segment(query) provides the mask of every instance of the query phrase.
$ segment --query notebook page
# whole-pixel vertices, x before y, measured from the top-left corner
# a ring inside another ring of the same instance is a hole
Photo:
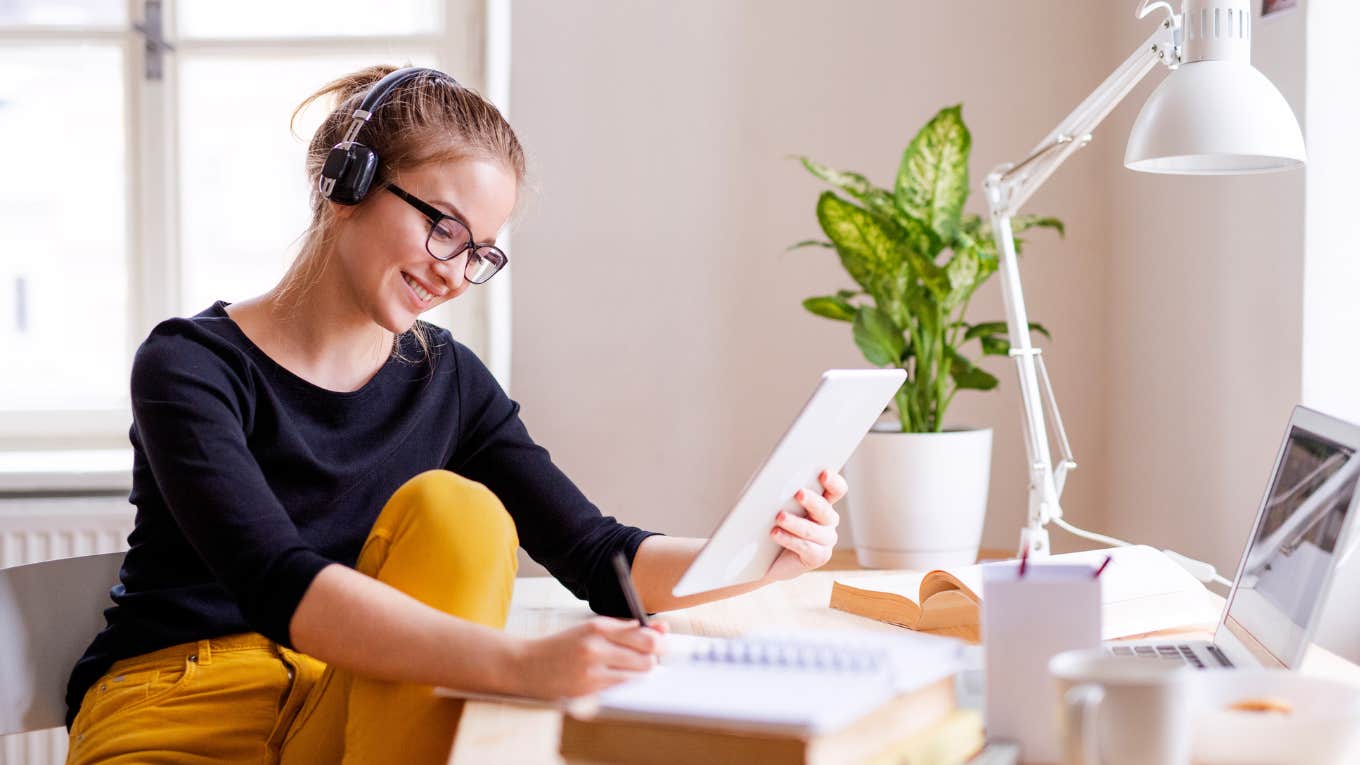
[[[841,728],[899,695],[954,673],[961,665],[965,647],[961,641],[925,635],[888,635],[846,631],[784,632],[734,639],[691,638],[668,643],[666,662],[636,680],[605,690],[599,695],[600,713],[607,717],[700,724],[737,730],[778,731],[808,736]]]
[[[680,666],[660,665],[642,677],[603,691],[598,698],[601,717],[697,724],[734,730],[785,732],[801,735],[812,735],[841,728],[887,702],[895,695],[888,674],[879,672],[842,673],[804,669],[782,669],[689,664]]]

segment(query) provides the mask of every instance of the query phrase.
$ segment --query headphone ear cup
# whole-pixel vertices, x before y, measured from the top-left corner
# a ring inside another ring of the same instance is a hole
[[[378,166],[378,157],[371,149],[361,144],[351,142],[349,146],[337,145],[330,151],[323,166],[319,183],[319,191],[323,197],[338,204],[356,205],[364,199],[376,174]]]

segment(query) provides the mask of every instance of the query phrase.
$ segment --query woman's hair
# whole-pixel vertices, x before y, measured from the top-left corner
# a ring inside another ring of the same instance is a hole
[[[369,192],[370,197],[404,171],[429,163],[471,158],[498,161],[515,174],[517,185],[524,182],[526,170],[525,154],[515,134],[498,109],[478,93],[433,72],[415,76],[391,91],[355,139],[374,151],[381,161]],[[319,99],[333,98],[336,104],[310,140],[306,160],[306,174],[310,187],[311,222],[301,237],[301,249],[274,292],[280,306],[296,306],[326,267],[324,254],[334,237],[336,217],[332,205],[319,193],[318,182],[326,158],[334,145],[341,143],[352,122],[352,115],[374,83],[399,67],[380,65],[367,67],[331,81],[299,104],[289,121],[294,130],[300,113]],[[428,354],[430,344],[420,321],[409,331],[420,344],[423,354]],[[402,335],[394,339],[392,354],[401,358]]]

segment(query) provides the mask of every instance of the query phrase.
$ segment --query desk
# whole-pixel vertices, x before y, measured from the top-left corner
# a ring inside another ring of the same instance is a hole
[[[740,596],[662,615],[675,632],[714,636],[735,636],[760,628],[844,628],[899,633],[902,628],[828,608],[833,579],[853,567],[853,554],[839,553],[826,568]],[[561,723],[560,712],[481,702],[468,702],[450,761],[454,765],[480,765],[487,763],[559,764],[563,760],[556,754]],[[524,635],[542,635],[591,619],[589,607],[548,576],[517,579],[507,626],[509,632]],[[1360,667],[1314,646],[1305,659],[1302,671],[1360,683]],[[1203,632],[1187,632],[1187,637],[1207,637]]]

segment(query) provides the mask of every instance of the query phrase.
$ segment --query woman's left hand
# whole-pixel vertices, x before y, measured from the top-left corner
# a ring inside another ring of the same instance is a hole
[[[781,580],[793,578],[806,571],[818,568],[829,561],[838,538],[836,530],[840,517],[831,505],[848,493],[848,484],[839,473],[824,471],[818,477],[824,491],[820,494],[800,489],[794,497],[808,514],[805,518],[781,510],[776,517],[776,524],[771,531],[771,538],[784,548],[767,575],[769,580]]]

